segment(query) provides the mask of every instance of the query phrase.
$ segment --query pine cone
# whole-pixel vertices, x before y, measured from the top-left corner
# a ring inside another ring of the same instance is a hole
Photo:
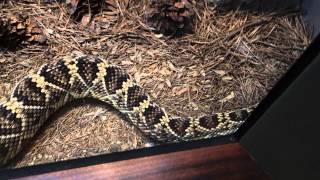
[[[91,17],[90,18],[94,15],[99,13],[103,10],[102,9],[104,2],[104,0],[67,0],[67,5],[71,6],[70,7],[69,13],[74,20],[79,22],[81,21],[83,16],[87,15]]]
[[[128,6],[129,2],[129,0],[105,0],[105,4],[106,3],[104,15],[107,15],[108,17],[108,19],[113,20],[117,19],[118,15],[120,14],[119,7],[122,8],[124,8]]]
[[[23,41],[32,42],[43,43],[46,41],[46,37],[43,33],[41,29],[37,26],[36,22],[34,21],[26,15],[18,14],[11,14],[9,15],[1,15],[0,18],[0,44],[1,46],[10,47],[14,46]]]
[[[70,13],[72,18],[77,21],[82,21],[83,16],[84,17],[88,18],[89,17],[91,21],[91,19],[94,15],[99,13],[102,12],[107,12],[103,14],[109,15],[111,20],[112,19],[119,14],[118,7],[119,6],[125,6],[128,4],[128,0],[77,0],[68,0],[66,4],[70,5]]]
[[[195,2],[191,0],[152,0],[145,14],[147,23],[150,27],[154,28],[156,31],[161,33],[165,35],[172,35],[188,33],[193,30],[194,17],[194,13],[193,6]]]

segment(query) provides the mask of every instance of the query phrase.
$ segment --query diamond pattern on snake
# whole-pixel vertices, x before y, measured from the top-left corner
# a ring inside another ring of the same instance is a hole
[[[194,118],[190,117],[186,118],[169,116],[166,111],[154,102],[151,99],[147,92],[132,79],[129,74],[119,67],[99,58],[95,57],[78,54],[73,54],[62,58],[53,64],[45,64],[35,73],[29,75],[20,81],[13,90],[11,96],[7,101],[0,104],[0,165],[5,165],[20,152],[27,143],[33,140],[33,137],[46,121],[49,116],[67,103],[80,98],[93,98],[104,102],[112,106],[120,112],[152,142],[159,143],[188,141],[192,140],[217,137],[235,132],[246,119],[254,107],[238,109],[232,111],[217,113],[211,115]]]

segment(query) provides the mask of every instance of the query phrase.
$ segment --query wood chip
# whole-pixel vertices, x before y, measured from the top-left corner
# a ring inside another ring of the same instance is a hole
[[[233,80],[233,77],[231,76],[226,76],[222,77],[223,82],[224,81],[228,81]]]
[[[219,101],[222,102],[227,102],[234,98],[235,98],[235,93],[232,91],[231,93],[221,100]]]
[[[213,70],[215,73],[221,76],[223,76],[227,73],[223,70]]]

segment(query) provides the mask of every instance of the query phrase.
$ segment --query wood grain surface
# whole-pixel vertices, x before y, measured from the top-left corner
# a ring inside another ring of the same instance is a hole
[[[151,156],[96,165],[47,173],[39,175],[26,177],[21,179],[103,179],[182,179],[261,179],[270,179],[264,173],[249,156],[245,150],[237,142],[232,144],[227,144],[189,150]]]

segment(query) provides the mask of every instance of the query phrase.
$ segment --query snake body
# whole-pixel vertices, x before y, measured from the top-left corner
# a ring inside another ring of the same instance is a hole
[[[76,99],[88,97],[96,99],[105,102],[121,112],[135,126],[148,138],[152,141],[160,143],[171,142],[186,141],[205,138],[209,138],[234,133],[250,114],[253,108],[246,108],[194,118],[172,117],[168,115],[164,109],[151,100],[149,96],[126,72],[116,65],[112,65],[100,58],[83,55],[74,55],[74,54],[62,58],[55,63],[43,65],[36,73],[29,75],[21,80],[13,90],[11,96],[7,101],[0,104],[0,165],[4,165],[17,155],[26,144],[31,141],[39,129],[45,122],[50,115],[67,103]]]

